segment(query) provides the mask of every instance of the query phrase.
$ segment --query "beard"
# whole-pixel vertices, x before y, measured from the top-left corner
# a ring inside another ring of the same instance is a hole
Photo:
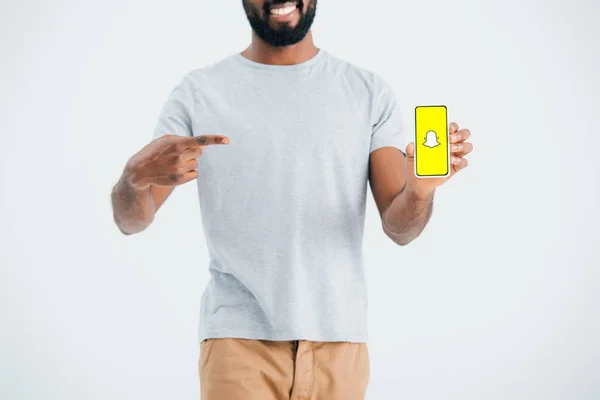
[[[297,6],[300,17],[298,23],[292,27],[287,24],[283,24],[275,29],[269,25],[269,7],[276,4],[283,4],[290,0],[274,0],[266,1],[262,9],[259,9],[250,4],[248,0],[242,0],[242,1],[247,18],[253,30],[263,41],[272,46],[277,47],[289,46],[300,42],[308,33],[313,23],[316,13],[317,0],[297,0]],[[304,11],[304,1],[309,2],[306,13]]]

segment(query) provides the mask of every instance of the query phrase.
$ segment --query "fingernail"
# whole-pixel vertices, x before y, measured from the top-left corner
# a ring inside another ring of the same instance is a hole
[[[452,157],[452,162],[453,164],[457,164],[458,162],[458,158],[456,157]]]
[[[458,145],[452,145],[451,148],[451,150],[456,152],[457,150],[458,152]]]
[[[227,144],[229,143],[229,139],[227,138],[223,138],[222,143]]]

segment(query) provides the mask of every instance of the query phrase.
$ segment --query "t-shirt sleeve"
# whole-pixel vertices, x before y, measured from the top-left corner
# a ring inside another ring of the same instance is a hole
[[[403,127],[403,123],[397,98],[391,86],[379,77],[378,84],[374,98],[372,133],[371,135],[370,152],[383,147],[389,146],[398,148],[404,153],[408,142]]]
[[[184,77],[181,81],[170,93],[161,110],[156,127],[153,134],[153,138],[155,139],[166,134],[171,134],[181,136],[193,136],[193,123],[195,104],[195,98],[193,86],[188,77]]]

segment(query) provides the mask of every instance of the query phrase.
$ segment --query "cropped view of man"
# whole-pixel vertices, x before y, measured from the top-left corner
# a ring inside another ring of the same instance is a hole
[[[419,236],[430,219],[435,190],[468,164],[464,157],[472,151],[470,132],[454,123],[449,124],[452,172],[448,177],[421,179],[414,175],[414,146],[411,133],[403,131],[398,102],[392,88],[381,76],[338,58],[315,45],[311,29],[317,10],[317,0],[242,0],[253,33],[248,48],[185,75],[171,93],[162,110],[152,141],[130,158],[112,194],[115,223],[125,235],[144,231],[175,187],[196,180],[203,226],[209,252],[210,281],[203,292],[199,325],[199,375],[202,400],[256,400],[307,399],[347,400],[364,399],[370,375],[367,341],[367,311],[362,246],[366,202],[369,186],[379,211],[383,230],[397,245],[405,246]]]

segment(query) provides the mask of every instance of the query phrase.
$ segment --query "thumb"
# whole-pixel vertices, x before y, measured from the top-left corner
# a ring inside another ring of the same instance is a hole
[[[414,142],[412,142],[408,144],[406,148],[406,157],[409,158],[414,158]]]

